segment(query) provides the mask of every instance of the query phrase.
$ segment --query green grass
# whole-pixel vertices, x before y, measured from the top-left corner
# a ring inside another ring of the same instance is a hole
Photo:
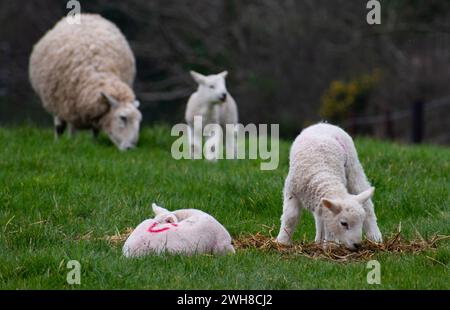
[[[260,171],[259,162],[250,160],[209,162],[199,161],[173,160],[170,153],[172,139],[168,127],[143,128],[139,148],[126,153],[118,152],[103,136],[97,143],[85,132],[71,140],[65,137],[55,144],[51,129],[21,128],[0,128],[0,289],[122,289],[311,289],[318,288],[341,289],[450,289],[450,247],[448,242],[442,242],[437,250],[415,255],[380,254],[376,258],[381,264],[381,285],[368,285],[366,281],[367,271],[365,263],[337,263],[294,256],[290,257],[253,250],[239,251],[235,256],[217,257],[199,255],[192,257],[173,256],[149,257],[131,260],[121,257],[121,248],[100,240],[79,240],[78,237],[91,232],[93,237],[103,237],[137,224],[152,216],[150,205],[153,200],[170,209],[197,208],[212,214],[234,235],[268,230],[263,225],[278,227],[281,210],[281,191],[288,168],[287,157],[290,143],[281,142],[279,169],[272,171]],[[401,221],[404,238],[416,238],[418,233],[426,238],[439,234],[450,234],[449,181],[450,149],[430,146],[405,146],[366,139],[357,139],[357,146],[368,177],[376,187],[375,204],[381,230],[385,236],[394,233]],[[81,264],[81,286],[70,286],[66,282],[68,260],[78,260]],[[312,216],[305,213],[294,238],[314,240],[314,229]]]

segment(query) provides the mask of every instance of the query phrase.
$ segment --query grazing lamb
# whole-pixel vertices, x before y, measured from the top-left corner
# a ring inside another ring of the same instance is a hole
[[[284,191],[283,214],[281,218],[281,226],[277,241],[282,244],[290,244],[300,215],[301,208],[305,208],[314,213],[316,229],[316,235],[315,242],[320,243],[335,242],[342,243],[348,248],[354,250],[360,246],[362,238],[362,230],[364,229],[367,238],[380,243],[382,238],[374,211],[374,207],[371,198],[374,192],[374,188],[370,186],[359,160],[352,138],[343,130],[337,126],[321,123],[307,128],[297,137],[290,151],[290,166],[288,175],[285,182]]]
[[[184,209],[171,212],[152,203],[152,207],[155,214],[155,218],[146,220],[139,225],[135,229],[126,241],[123,248],[123,254],[127,257],[137,257],[149,254],[161,254],[166,252],[174,254],[182,254],[189,255],[205,253],[222,255],[220,254],[236,253],[231,243],[231,237],[225,228],[215,219],[206,213],[199,210],[191,209]]]
[[[54,116],[55,135],[57,139],[64,131],[68,123],[70,135],[76,129],[91,129],[96,137],[99,131],[103,130],[120,150],[124,150],[134,147],[138,140],[140,124],[142,117],[138,109],[139,103],[136,99],[132,87],[136,72],[134,56],[124,36],[114,24],[98,15],[90,14],[81,14],[81,24],[69,24],[65,18],[59,21],[34,47],[30,58],[29,69],[30,80],[33,88],[40,97],[44,108]]]
[[[227,90],[225,80],[228,74],[227,71],[214,75],[205,76],[197,72],[191,71],[191,75],[198,85],[197,91],[190,96],[187,105],[185,117],[186,121],[190,128],[189,143],[191,147],[191,157],[198,158],[195,154],[201,154],[202,148],[201,144],[204,127],[210,124],[219,124],[222,128],[223,132],[225,132],[227,124],[231,124],[236,125],[238,121],[238,114],[236,102]],[[237,143],[226,138],[226,149],[233,148],[236,158],[237,147]],[[194,128],[194,117],[201,116],[202,124],[201,128]],[[213,154],[207,154],[207,159],[217,159],[219,150],[213,149]],[[234,139],[236,142],[237,133],[235,130]],[[220,138],[216,135],[210,138]]]

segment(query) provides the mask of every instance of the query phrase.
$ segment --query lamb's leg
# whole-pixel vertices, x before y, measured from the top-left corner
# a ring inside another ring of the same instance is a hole
[[[285,187],[284,191],[283,212],[281,219],[281,225],[279,233],[276,240],[278,243],[289,245],[292,241],[292,237],[298,223],[301,209],[301,205],[297,198],[294,196],[288,188],[289,182],[289,176],[288,176]]]
[[[356,195],[366,190],[370,187],[370,183],[369,183],[362,167],[355,152],[353,160],[349,161],[347,169],[347,185],[349,193]],[[374,210],[374,206],[371,198],[364,203],[363,207],[366,212],[366,217],[363,223],[363,229],[368,239],[377,242],[382,242],[382,237],[381,233],[377,224],[377,219]]]
[[[234,128],[232,134],[229,135],[227,131],[226,130],[226,126],[224,126],[224,132],[226,133],[225,142],[225,147],[226,147],[225,151],[225,155],[226,159],[231,159],[230,157],[232,154],[232,159],[237,159],[238,142],[237,137],[238,139],[238,135],[237,128]]]
[[[323,225],[323,236],[322,245],[324,250],[332,249],[333,248],[339,244],[340,242],[335,236],[334,234],[329,231],[325,225]],[[322,224],[324,220],[325,219],[322,219]]]
[[[193,140],[193,130],[191,126],[188,126],[188,137],[189,153],[190,158],[193,159],[193,153],[194,149]]]
[[[382,235],[377,224],[377,219],[374,210],[373,204],[370,200],[370,205],[369,203],[367,207],[365,207],[366,213],[366,217],[363,223],[363,229],[366,235],[367,239],[371,240],[375,242],[382,242]]]
[[[217,142],[217,138],[214,136],[206,140],[206,141],[205,145],[209,145],[210,141],[211,142],[214,144],[209,148],[205,147],[205,158],[210,161],[214,162],[218,160],[218,156],[219,150],[218,151],[219,145]]]
[[[60,136],[64,133],[65,129],[66,129],[67,123],[56,116],[54,116],[54,124],[55,136],[55,140],[58,140]]]
[[[189,126],[189,136],[188,134],[189,139],[190,151],[190,155],[191,159],[201,159],[202,151],[202,146],[201,141],[202,137],[202,133],[194,130],[193,126]]]
[[[316,231],[315,242],[318,243],[318,244],[323,242],[325,238],[324,224],[322,219],[321,215],[316,212],[315,211],[314,215]]]

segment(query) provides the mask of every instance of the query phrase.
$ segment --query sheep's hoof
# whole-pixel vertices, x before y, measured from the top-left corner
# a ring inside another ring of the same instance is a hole
[[[373,235],[367,235],[366,238],[372,242],[375,243],[381,243],[383,242],[382,235],[380,234],[375,234]]]
[[[292,245],[292,241],[287,238],[279,237],[278,236],[275,240],[275,242],[276,242],[282,245],[286,246],[290,246]]]

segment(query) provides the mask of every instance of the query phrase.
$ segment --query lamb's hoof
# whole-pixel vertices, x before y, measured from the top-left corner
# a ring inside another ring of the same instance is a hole
[[[327,252],[328,251],[332,251],[340,246],[338,245],[340,244],[333,242],[322,242],[317,244],[323,245],[322,246],[323,251]]]
[[[275,242],[279,243],[281,245],[286,246],[290,246],[292,245],[292,241],[288,238],[281,237],[277,237],[275,240]]]
[[[379,234],[367,235],[367,239],[371,241],[371,242],[378,243],[382,243],[383,241],[381,233]]]

